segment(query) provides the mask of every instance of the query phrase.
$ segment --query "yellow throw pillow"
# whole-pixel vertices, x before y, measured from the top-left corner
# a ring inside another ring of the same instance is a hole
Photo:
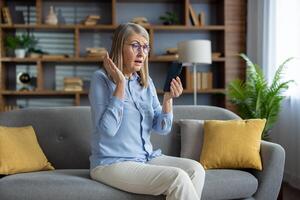
[[[229,120],[225,121],[219,120],[209,120],[205,121],[204,126],[204,138],[202,150],[200,158],[200,162],[205,169],[222,168],[251,168],[259,170],[262,170],[262,164],[260,155],[260,151],[261,135],[265,125],[266,121],[265,119],[250,119],[248,120]]]
[[[33,128],[32,126],[20,127],[10,127],[0,126],[0,174],[5,174],[5,175],[43,170],[52,170],[54,169],[47,159],[39,145]]]

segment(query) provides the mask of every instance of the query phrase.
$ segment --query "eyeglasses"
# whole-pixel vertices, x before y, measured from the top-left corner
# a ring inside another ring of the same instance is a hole
[[[134,42],[136,43],[128,44],[129,45],[130,45],[135,54],[140,53],[138,52],[142,50],[142,52],[146,55],[148,54],[150,50],[150,46],[146,44],[142,45],[140,43]]]

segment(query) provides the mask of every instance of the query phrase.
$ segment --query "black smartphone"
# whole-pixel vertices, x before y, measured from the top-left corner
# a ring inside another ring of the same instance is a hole
[[[169,92],[170,90],[170,85],[173,78],[175,79],[178,75],[179,76],[182,70],[182,63],[172,63],[172,64],[168,71],[164,86],[164,92]]]

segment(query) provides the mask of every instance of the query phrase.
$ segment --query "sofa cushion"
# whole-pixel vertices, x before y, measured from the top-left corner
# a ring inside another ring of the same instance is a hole
[[[41,148],[37,140],[36,135],[32,126],[20,127],[12,127],[0,126],[0,174],[12,174],[25,172],[29,172],[43,170],[49,170],[54,169],[48,161]]]
[[[79,169],[72,170],[58,170],[28,173],[19,174],[6,176],[0,179],[0,197],[6,200],[44,200],[48,199],[63,200],[67,199],[78,200],[84,199],[87,200],[109,200],[114,199],[123,200],[162,200],[166,198],[160,194],[160,196],[142,195],[134,194],[122,191],[90,179],[89,170]],[[257,189],[257,179],[249,173],[244,171],[234,170],[207,170],[206,172],[205,183],[203,191],[203,199],[224,199],[243,198],[250,197]]]
[[[0,193],[1,199],[10,200],[65,200],[69,199],[76,200],[114,200],[112,199],[121,200],[163,200],[165,196],[154,196],[134,194],[122,191],[90,179],[89,170],[79,169],[75,170],[59,170],[30,173],[26,173],[7,176],[0,179]]]
[[[206,170],[205,182],[202,195],[202,199],[212,199],[216,200],[221,199],[238,199],[251,197],[256,191],[258,187],[258,182],[256,178],[251,174],[245,171],[233,170],[212,169],[210,170]]]
[[[251,168],[259,170],[262,170],[262,166],[260,154],[261,135],[265,125],[266,119],[250,119],[248,120],[209,120],[205,121],[204,126],[204,137],[200,160],[201,163],[205,169],[220,168]]]
[[[202,148],[203,138],[203,129],[204,121],[202,120],[185,119],[179,121],[180,126],[181,140],[181,149],[180,156],[184,158],[194,159],[192,160],[200,161],[200,153]]]
[[[161,149],[162,153],[166,155],[179,157],[180,155],[180,129],[178,121],[174,120],[176,121],[173,121],[172,128],[170,133],[166,135],[161,135],[157,133],[153,132],[151,135],[151,140],[153,147],[153,149]]]

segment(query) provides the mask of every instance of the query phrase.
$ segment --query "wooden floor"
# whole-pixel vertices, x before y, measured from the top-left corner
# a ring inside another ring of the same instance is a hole
[[[287,183],[283,183],[283,199],[281,200],[300,200],[300,190],[295,188],[291,186]]]

